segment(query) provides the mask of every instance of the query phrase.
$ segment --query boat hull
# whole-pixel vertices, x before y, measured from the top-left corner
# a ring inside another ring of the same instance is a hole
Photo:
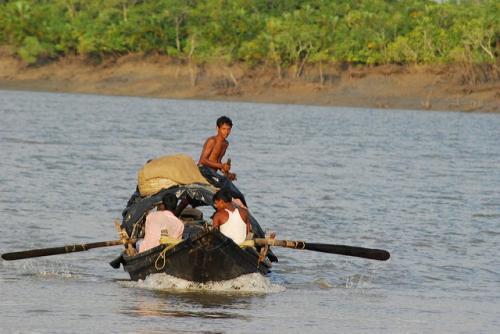
[[[253,273],[267,274],[270,270],[271,265],[268,260],[259,261],[259,255],[254,248],[242,248],[216,230],[205,230],[195,236],[187,239],[165,251],[168,245],[161,245],[134,256],[123,255],[122,263],[125,271],[129,273],[132,280],[145,279],[149,274],[164,273],[172,276],[190,281],[204,283],[211,281],[215,282],[233,279],[242,275]]]

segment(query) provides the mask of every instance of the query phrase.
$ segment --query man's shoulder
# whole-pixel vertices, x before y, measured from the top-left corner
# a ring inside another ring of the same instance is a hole
[[[214,217],[217,217],[227,212],[224,211],[226,210],[218,210],[214,213]]]
[[[217,211],[216,211],[213,217],[214,219],[219,218],[226,218],[226,220],[229,216],[226,210],[219,210]]]
[[[242,219],[248,218],[249,213],[248,210],[242,207],[238,207],[237,209]]]
[[[205,142],[208,143],[221,143],[228,146],[229,142],[227,139],[222,139],[221,141],[221,138],[217,136],[210,136],[212,137],[208,137]]]
[[[162,216],[173,220],[177,220],[181,221],[180,220],[177,216],[176,217],[174,213],[168,210],[163,210],[165,211],[160,211],[162,212]]]
[[[151,211],[147,214],[147,218],[157,217],[157,216],[161,215],[160,212],[162,211]]]
[[[146,217],[146,222],[156,222],[161,219],[162,215],[161,216],[161,211],[152,211],[148,213]]]
[[[204,141],[208,143],[209,142],[214,142],[216,140],[216,136],[211,136],[209,137]]]
[[[172,218],[178,219],[175,215],[175,214],[167,210],[161,210],[159,211],[154,211],[150,212],[147,216],[147,219],[162,219],[167,218],[174,219]]]

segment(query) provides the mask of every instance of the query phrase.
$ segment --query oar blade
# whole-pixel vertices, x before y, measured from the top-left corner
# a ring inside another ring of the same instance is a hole
[[[106,241],[83,244],[76,244],[59,247],[36,249],[7,253],[1,255],[2,259],[9,261],[30,258],[63,254],[76,252],[80,252],[95,248],[112,246],[121,245],[124,243],[122,240],[112,240],[110,241]]]
[[[390,258],[390,254],[388,251],[379,249],[374,249],[359,247],[343,245],[322,244],[318,243],[305,243],[304,249],[321,252],[350,256],[358,257],[376,260],[382,261],[386,261]]]
[[[9,261],[30,258],[46,256],[54,255],[63,254],[67,253],[66,247],[53,247],[55,248],[36,249],[24,251],[15,252],[7,253],[1,255],[2,259]]]

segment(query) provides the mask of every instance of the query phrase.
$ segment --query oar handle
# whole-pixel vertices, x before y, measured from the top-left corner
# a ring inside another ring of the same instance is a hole
[[[76,244],[50,248],[36,249],[29,250],[16,252],[7,253],[0,255],[3,259],[8,261],[15,260],[38,257],[54,255],[76,252],[86,251],[95,248],[112,246],[121,245],[125,243],[121,240],[114,240],[110,241],[106,241],[83,244]]]

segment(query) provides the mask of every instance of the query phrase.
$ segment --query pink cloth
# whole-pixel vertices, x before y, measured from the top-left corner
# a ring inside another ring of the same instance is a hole
[[[169,237],[179,239],[181,240],[184,229],[184,224],[171,212],[167,210],[162,211],[155,211],[148,214],[146,218],[145,227],[145,236],[139,247],[139,252],[143,252],[159,245],[159,240],[161,236],[161,230],[167,229]]]

